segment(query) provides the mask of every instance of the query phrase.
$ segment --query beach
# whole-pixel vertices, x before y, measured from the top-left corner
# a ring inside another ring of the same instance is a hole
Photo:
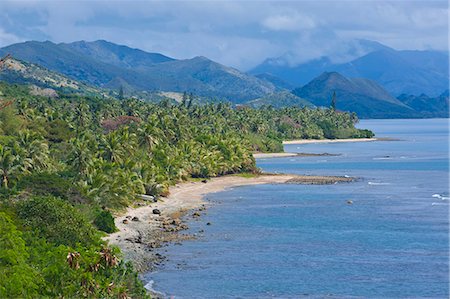
[[[278,158],[291,157],[305,157],[326,156],[339,156],[340,154],[320,153],[289,153],[281,152],[279,153],[253,153],[253,157],[256,159]]]
[[[133,263],[137,271],[142,272],[150,270],[159,265],[165,258],[159,254],[153,250],[171,242],[178,242],[189,239],[195,239],[196,235],[183,234],[182,231],[188,228],[183,219],[190,217],[200,217],[206,210],[209,203],[202,198],[207,194],[222,191],[232,187],[247,185],[270,184],[331,184],[339,182],[351,182],[354,178],[334,176],[311,176],[280,174],[263,174],[249,176],[231,175],[213,178],[207,181],[185,182],[170,187],[170,195],[152,203],[144,202],[138,202],[133,206],[128,208],[126,212],[115,215],[115,223],[119,231],[104,238],[112,245],[119,247],[123,254],[123,258]],[[154,213],[156,208],[160,214]]]
[[[379,138],[350,138],[348,139],[301,139],[297,140],[283,141],[283,145],[290,144],[305,144],[324,143],[332,143],[353,142],[370,142],[380,140]]]

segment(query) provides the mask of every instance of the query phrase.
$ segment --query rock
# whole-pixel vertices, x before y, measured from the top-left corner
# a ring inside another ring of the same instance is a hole
[[[182,223],[180,219],[176,218],[172,220],[171,224],[174,225],[180,225]]]
[[[352,200],[347,200],[347,202],[346,203],[350,205],[354,203],[353,202]]]
[[[154,214],[160,215],[161,213],[159,209],[153,209],[152,213],[153,211],[153,215]]]
[[[122,224],[128,224],[129,223],[128,219],[124,219],[122,222],[124,223]]]
[[[140,195],[140,198],[145,201],[154,201],[155,197],[150,195]]]
[[[200,182],[204,183],[207,183],[207,180],[205,179]]]
[[[195,218],[197,218],[201,216],[199,212],[194,212],[192,216]]]
[[[139,221],[139,218],[135,216],[135,217],[132,218],[132,221]]]
[[[133,218],[132,217],[128,215],[129,216],[124,217],[128,219],[129,219]]]
[[[209,222],[207,223],[205,224],[209,226],[212,224]]]

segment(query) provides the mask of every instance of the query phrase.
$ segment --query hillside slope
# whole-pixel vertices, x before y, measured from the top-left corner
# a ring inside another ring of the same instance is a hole
[[[6,57],[2,58],[0,66],[0,81],[16,84],[26,84],[34,86],[32,89],[37,93],[41,92],[41,93],[53,96],[57,96],[56,91],[67,93],[76,93],[82,95],[108,97],[109,93],[103,90],[92,87],[63,75],[49,70],[36,64],[29,63],[16,59],[10,55]],[[44,92],[43,89],[47,89]]]

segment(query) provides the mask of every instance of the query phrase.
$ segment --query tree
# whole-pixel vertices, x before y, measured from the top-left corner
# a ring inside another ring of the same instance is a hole
[[[21,233],[14,224],[9,216],[5,212],[0,212],[0,292],[0,298],[26,298],[39,297],[37,291],[39,287],[38,283],[40,279],[37,277],[36,272],[27,262],[29,255]]]
[[[124,99],[124,95],[123,86],[121,85],[119,90],[119,94],[118,96],[119,100],[123,100]]]
[[[330,106],[332,110],[336,110],[336,93],[334,90],[331,101],[331,105]]]

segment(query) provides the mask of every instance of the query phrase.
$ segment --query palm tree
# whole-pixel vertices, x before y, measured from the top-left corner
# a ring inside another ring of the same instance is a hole
[[[30,161],[28,158],[24,158],[23,152],[17,144],[18,143],[13,143],[11,147],[4,146],[0,144],[0,170],[1,186],[7,189],[9,186],[12,179],[17,178],[22,174],[26,173],[28,168],[30,167]]]

